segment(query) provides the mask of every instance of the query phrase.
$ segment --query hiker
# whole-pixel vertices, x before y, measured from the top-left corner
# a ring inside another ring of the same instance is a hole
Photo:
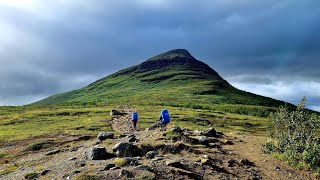
[[[138,113],[137,112],[133,112],[132,115],[132,121],[134,129],[135,131],[137,129],[138,115]]]
[[[170,115],[167,109],[165,109],[161,111],[159,119],[160,122],[163,127],[162,130],[166,130],[166,127],[167,125],[170,121]]]

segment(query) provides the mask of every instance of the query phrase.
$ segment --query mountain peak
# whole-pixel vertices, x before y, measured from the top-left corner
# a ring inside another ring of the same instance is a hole
[[[150,61],[154,61],[162,59],[162,60],[164,59],[168,60],[178,58],[190,58],[194,59],[194,57],[190,54],[188,50],[184,49],[173,49],[175,50],[171,50],[164,53],[162,53],[147,60]]]

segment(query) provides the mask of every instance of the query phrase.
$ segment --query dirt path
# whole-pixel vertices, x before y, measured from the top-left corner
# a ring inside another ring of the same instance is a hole
[[[227,134],[232,137],[236,137],[236,139],[240,139],[244,142],[237,142],[232,146],[227,146],[226,149],[230,150],[235,154],[254,162],[257,167],[261,172],[261,176],[263,179],[282,180],[304,180],[315,179],[311,172],[307,171],[303,171],[297,170],[291,167],[285,163],[278,160],[269,155],[263,153],[261,149],[261,145],[266,141],[266,137],[258,136],[240,135],[235,133],[233,134]]]
[[[131,114],[133,111],[133,110],[127,107],[122,107],[121,110],[122,112],[126,113],[126,115],[120,116],[115,116],[113,117],[112,128],[115,131],[122,134],[128,134],[133,133],[133,127],[132,123],[130,119],[131,118]]]

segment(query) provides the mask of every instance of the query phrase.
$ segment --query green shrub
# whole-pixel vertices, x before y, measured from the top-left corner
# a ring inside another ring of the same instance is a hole
[[[284,154],[284,155],[289,162],[290,163],[296,166],[308,166],[313,169],[320,168],[320,147],[318,138],[316,136],[317,131],[319,131],[320,127],[320,117],[314,114],[310,114],[305,108],[306,98],[303,98],[297,107],[295,111],[290,112],[285,108],[281,108],[275,113],[271,114],[271,117],[274,123],[274,131],[271,136],[275,140],[266,143],[263,147],[264,152],[269,153],[275,152]]]

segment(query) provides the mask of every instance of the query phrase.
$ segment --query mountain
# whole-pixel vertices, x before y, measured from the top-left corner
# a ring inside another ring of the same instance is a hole
[[[52,104],[75,104],[79,103],[84,104],[88,103],[103,104],[125,104],[148,105],[156,105],[179,106],[195,108],[205,108],[209,109],[218,105],[231,106],[235,107],[241,105],[251,106],[276,107],[286,104],[285,102],[272,99],[236,89],[225,80],[214,70],[206,64],[194,58],[187,50],[181,49],[176,49],[158,55],[151,58],[142,63],[119,71],[95,82],[83,88],[68,92],[51,96],[35,103],[43,105]]]

